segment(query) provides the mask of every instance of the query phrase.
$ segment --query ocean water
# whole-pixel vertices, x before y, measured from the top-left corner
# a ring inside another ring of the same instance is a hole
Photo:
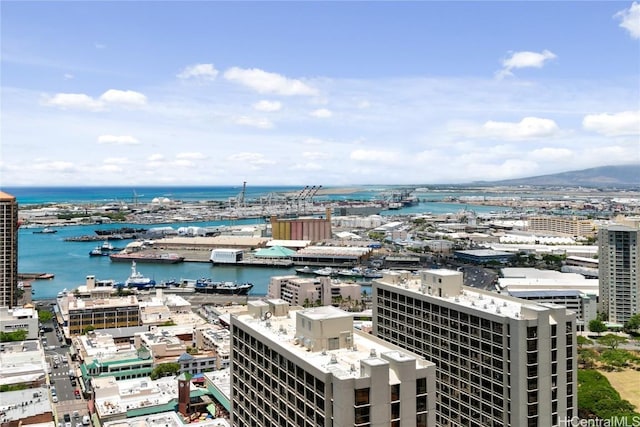
[[[203,226],[254,224],[264,221],[260,219],[246,219],[248,220],[222,221],[144,225],[124,224],[73,226],[57,228],[58,232],[54,234],[42,234],[34,233],[37,229],[23,228],[18,231],[18,269],[20,273],[53,273],[55,278],[48,280],[35,280],[31,282],[34,300],[53,298],[62,290],[75,288],[85,283],[87,275],[92,275],[101,280],[111,279],[124,282],[131,272],[131,264],[110,261],[109,257],[90,257],[89,252],[100,242],[67,242],[64,238],[95,234],[95,229],[116,228],[127,226],[148,228],[163,225],[175,228],[188,225]],[[295,274],[295,269],[249,267],[213,266],[209,263],[186,262],[172,265],[154,264],[137,264],[138,271],[158,281],[173,279],[192,279],[209,276],[215,280],[253,283],[252,295],[266,295],[270,278],[276,275]],[[15,187],[1,190],[17,197],[19,205],[29,205],[65,202],[72,203],[97,203],[115,201],[131,201],[134,194],[133,189],[121,187]],[[155,197],[164,197],[191,202],[205,200],[226,200],[239,194],[241,187],[143,187],[134,190],[139,201],[150,201]],[[457,193],[435,192],[419,195],[420,199],[430,200],[407,208],[382,212],[382,215],[400,215],[430,212],[436,214],[460,211],[465,205],[437,201]],[[373,200],[382,198],[391,187],[370,187],[348,194],[339,192],[322,196],[329,200]],[[256,199],[269,193],[283,193],[300,191],[300,188],[286,187],[247,187],[245,195],[246,199]],[[473,210],[479,213],[504,210],[501,206],[473,206]],[[130,240],[113,241],[114,246],[124,247]]]

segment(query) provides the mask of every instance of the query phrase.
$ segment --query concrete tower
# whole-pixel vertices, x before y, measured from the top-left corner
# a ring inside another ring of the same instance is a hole
[[[598,240],[599,248],[599,264],[600,312],[606,316],[609,322],[624,324],[634,315],[640,312],[640,252],[638,246],[639,229],[618,225],[614,225],[599,230]]]
[[[4,192],[0,191],[0,306],[14,307],[17,303],[18,265],[18,205],[15,197]]]

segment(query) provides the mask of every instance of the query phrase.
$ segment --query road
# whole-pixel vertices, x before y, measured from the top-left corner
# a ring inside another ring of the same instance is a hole
[[[41,338],[45,352],[45,357],[51,368],[50,375],[49,373],[51,388],[55,387],[58,402],[52,404],[53,405],[59,427],[65,427],[64,415],[69,414],[71,421],[71,427],[80,427],[82,423],[82,417],[89,414],[87,404],[81,393],[76,379],[72,379],[69,374],[69,370],[77,371],[77,362],[73,361],[70,356],[68,347],[61,338],[63,336],[55,323],[51,321],[42,325],[46,332],[41,332]],[[75,390],[78,390],[79,395],[77,397]],[[76,386],[72,384],[72,381],[76,382]]]

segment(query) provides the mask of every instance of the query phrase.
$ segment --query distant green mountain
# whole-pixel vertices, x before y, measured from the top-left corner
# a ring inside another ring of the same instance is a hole
[[[531,177],[497,181],[477,181],[472,184],[485,185],[503,185],[512,186],[517,185],[540,186],[579,186],[595,188],[640,188],[640,164],[632,165],[605,166],[575,171],[571,171],[554,174],[544,175]]]

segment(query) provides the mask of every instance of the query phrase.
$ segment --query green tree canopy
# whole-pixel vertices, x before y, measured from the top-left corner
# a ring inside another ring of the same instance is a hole
[[[7,342],[24,341],[26,338],[28,333],[27,330],[20,329],[12,332],[0,332],[0,342]]]
[[[594,319],[589,322],[589,330],[598,334],[599,334],[607,330],[607,328],[605,324],[602,320],[596,319]]]
[[[40,322],[45,323],[50,322],[53,318],[53,314],[51,311],[47,310],[38,310],[38,317]]]
[[[610,333],[603,336],[598,339],[599,343],[608,347],[613,350],[617,348],[620,344],[627,342],[627,339],[623,337],[613,334]]]
[[[625,329],[631,331],[635,331],[640,329],[640,313],[632,316],[625,324]]]

